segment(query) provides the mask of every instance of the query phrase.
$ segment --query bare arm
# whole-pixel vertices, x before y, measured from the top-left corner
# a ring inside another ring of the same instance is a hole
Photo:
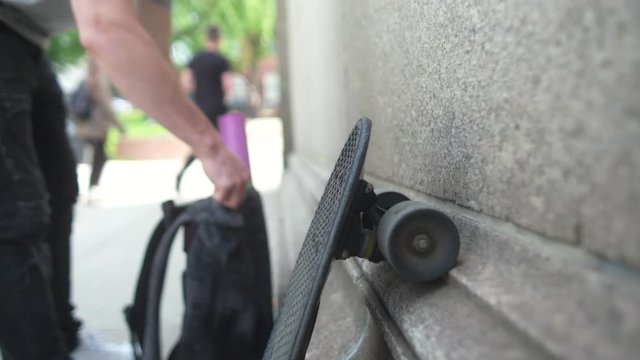
[[[227,71],[222,74],[222,78],[223,94],[225,99],[227,99],[231,96],[233,85],[233,73],[229,71]]]
[[[241,163],[222,143],[221,138],[204,115],[187,97],[181,89],[177,73],[164,55],[152,37],[143,27],[137,16],[131,0],[72,0],[72,5],[80,31],[81,41],[91,56],[95,58],[114,83],[127,97],[173,133],[191,146],[195,153],[202,161],[206,173],[216,186],[215,198],[229,207],[237,207],[244,198],[248,172]]]
[[[189,94],[195,91],[195,80],[192,73],[191,69],[187,68],[186,67],[181,74],[181,84],[184,91],[188,94]]]

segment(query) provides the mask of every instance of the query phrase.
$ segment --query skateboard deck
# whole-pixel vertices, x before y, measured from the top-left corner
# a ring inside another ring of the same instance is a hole
[[[330,265],[341,241],[346,234],[346,221],[355,197],[365,158],[371,130],[371,120],[364,118],[357,122],[341,152],[321,198],[293,270],[289,285],[278,317],[276,321],[263,359],[275,360],[286,359],[300,359],[304,357],[313,328],[318,309],[321,292],[328,275]]]
[[[396,192],[375,193],[372,185],[361,178],[371,130],[371,120],[363,118],[357,122],[340,154],[320,200],[293,270],[284,300],[270,337],[263,360],[296,360],[304,358],[317,315],[321,293],[327,278],[332,260],[359,257],[374,262],[386,260],[392,267],[407,278],[421,282],[434,280],[444,276],[456,265],[459,248],[459,236],[456,226],[447,215]]]

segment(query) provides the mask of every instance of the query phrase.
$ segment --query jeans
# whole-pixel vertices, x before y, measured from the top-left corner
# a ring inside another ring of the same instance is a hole
[[[52,294],[47,272],[44,268],[42,241],[34,239],[29,240],[23,238],[21,242],[6,242],[0,243],[0,288],[2,292],[0,299],[0,344],[2,348],[2,353],[5,360],[46,360],[69,359],[63,338],[58,326],[58,320],[53,304]]]
[[[74,347],[79,323],[72,315],[73,307],[70,302],[70,235],[73,206],[78,192],[74,160],[66,133],[66,115],[62,93],[43,51],[0,23],[0,119],[0,346],[6,359],[68,359],[68,349]]]
[[[88,141],[91,146],[93,150],[93,158],[91,171],[90,176],[90,186],[92,187],[98,185],[99,183],[102,172],[107,161],[107,155],[105,149],[105,139],[93,139]]]

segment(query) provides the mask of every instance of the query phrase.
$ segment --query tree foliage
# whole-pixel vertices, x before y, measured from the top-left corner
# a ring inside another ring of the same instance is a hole
[[[80,42],[79,35],[77,30],[72,30],[54,37],[50,42],[48,52],[50,58],[54,64],[59,69],[63,69],[68,66],[77,64],[84,59],[85,51]]]
[[[236,70],[247,73],[251,73],[255,67],[257,60],[273,52],[275,32],[276,13],[274,0],[175,0],[173,22],[174,31],[173,42],[173,54],[178,63],[184,63],[186,59],[204,47],[206,27],[215,23],[222,31],[223,37],[222,50],[228,57]]]
[[[252,73],[258,60],[274,51],[274,46],[276,15],[275,0],[174,0],[172,11],[173,30],[172,55],[176,63],[180,66],[186,64],[193,54],[204,48],[206,27],[214,24],[220,28],[223,35],[222,50],[230,60],[234,69],[248,74]],[[50,43],[49,55],[58,68],[76,64],[84,58],[84,50],[79,41],[78,32],[74,30],[55,37]]]

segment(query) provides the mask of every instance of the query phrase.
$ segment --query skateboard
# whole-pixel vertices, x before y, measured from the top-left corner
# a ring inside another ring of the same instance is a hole
[[[332,260],[359,257],[374,262],[387,261],[400,273],[415,281],[430,281],[443,277],[456,263],[459,250],[459,236],[456,226],[448,216],[396,192],[375,193],[373,186],[362,179],[363,167],[372,126],[370,119],[362,118],[357,122],[340,154],[323,193],[294,267],[282,306],[273,328],[263,359],[268,360],[296,360],[304,358],[316,319],[322,290],[326,281]]]

